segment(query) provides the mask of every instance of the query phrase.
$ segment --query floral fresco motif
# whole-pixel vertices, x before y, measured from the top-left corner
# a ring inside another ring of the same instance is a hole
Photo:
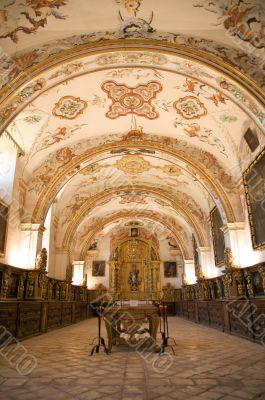
[[[24,119],[25,122],[29,124],[35,124],[41,121],[42,117],[41,116],[36,114],[31,114],[33,115],[26,116]]]
[[[108,96],[108,98],[112,100],[112,103],[106,115],[108,118],[113,119],[129,114],[134,114],[145,117],[149,119],[154,119],[158,118],[159,114],[155,110],[154,106],[151,105],[151,100],[155,98],[157,93],[162,90],[162,86],[159,82],[151,81],[144,85],[139,85],[135,87],[130,87],[124,84],[119,84],[114,81],[107,81],[102,84],[102,90],[106,92]]]
[[[162,79],[163,78],[163,74],[157,69],[151,67],[147,70],[148,69],[138,68],[120,68],[114,69],[106,73],[106,78],[117,79],[121,79],[128,78],[132,76],[139,80],[139,79],[152,78]]]
[[[83,67],[83,63],[79,61],[77,61],[65,65],[63,66],[49,77],[49,81],[50,80],[63,76],[67,76],[71,75],[76,72],[77,72]]]
[[[70,162],[75,155],[72,150],[68,147],[64,147],[53,153],[46,159],[44,163],[39,166],[33,173],[30,180],[29,187],[29,191],[33,191],[36,193],[40,193],[43,188],[48,184],[54,175],[54,171],[59,168]]]
[[[160,66],[165,64],[168,62],[168,58],[162,54],[158,54],[150,52],[114,52],[98,56],[96,61],[98,65],[106,66],[116,64],[134,64],[147,65],[149,66],[154,64]]]
[[[212,146],[216,146],[220,152],[222,154],[226,157],[228,157],[226,151],[226,149],[224,145],[220,139],[215,135],[212,129],[206,128],[201,128],[201,126],[200,125],[196,123],[184,124],[176,120],[175,123],[175,128],[179,125],[183,126],[184,133],[189,137],[192,138],[196,138],[203,142],[207,143]]]
[[[121,196],[121,200],[120,200],[119,204],[128,204],[132,203],[141,204],[147,204],[145,197],[140,193],[135,193],[130,194],[125,194]]]
[[[76,194],[73,198],[71,204],[68,205],[64,208],[62,216],[63,220],[62,221],[62,226],[64,226],[67,222],[71,221],[74,216],[87,201],[88,200],[87,196],[81,196],[80,194]]]
[[[57,143],[59,143],[69,138],[73,135],[75,131],[76,131],[82,128],[81,127],[87,125],[85,124],[81,124],[79,125],[75,125],[72,127],[62,126],[64,127],[59,127],[53,132],[47,132],[47,134],[40,141],[35,143],[34,150],[31,151],[31,157],[32,157],[38,152],[46,149]]]
[[[26,0],[25,2],[21,2],[6,0],[1,0],[2,16],[0,27],[0,39],[9,38],[16,44],[19,40],[18,32],[21,32],[27,34],[36,33],[40,28],[44,28],[48,23],[48,17],[52,16],[57,19],[66,19],[66,16],[58,11],[60,7],[65,6],[68,2],[68,0]],[[8,17],[12,16],[12,18]]]
[[[200,118],[206,115],[207,115],[207,110],[203,103],[196,97],[194,96],[186,96],[184,97],[179,99],[173,103],[173,106],[177,112],[179,114],[186,119],[193,119]]]
[[[162,171],[167,174],[173,176],[178,176],[182,175],[182,172],[180,168],[175,165],[165,165],[164,167],[163,165]]]
[[[41,78],[33,82],[28,85],[19,92],[6,107],[0,110],[0,124],[4,123],[16,110],[16,109],[24,103],[28,101],[30,97],[31,97],[35,94],[40,91],[46,86],[46,82],[45,79]]]
[[[64,96],[56,103],[52,111],[53,115],[62,119],[74,119],[79,115],[83,113],[87,106],[87,102],[78,98],[71,96]]]
[[[130,13],[134,13],[135,16],[139,10],[140,6],[141,6],[142,0],[115,0],[116,3],[120,5],[120,4],[123,5],[126,10]]]
[[[218,79],[218,84],[219,84],[221,88],[226,90],[233,95],[238,102],[241,103],[245,104],[246,107],[259,119],[261,123],[264,123],[265,118],[265,114],[264,110],[260,109],[258,109],[257,105],[248,97],[243,93],[241,89],[234,84],[233,83],[229,83],[226,79],[220,77],[220,79]]]
[[[233,37],[237,37],[243,42],[247,42],[255,48],[258,49],[265,49],[265,9],[261,2],[253,0],[250,2],[247,0],[231,0],[228,2],[223,0],[219,1],[215,0],[210,2],[206,0],[193,5],[196,7],[203,7],[208,11],[218,14],[219,25],[222,24],[229,34]]]
[[[186,192],[177,191],[176,193],[176,197],[178,201],[183,207],[188,208],[192,215],[193,215],[198,218],[199,221],[204,222],[206,217],[203,212],[199,206],[192,197],[185,193]]]

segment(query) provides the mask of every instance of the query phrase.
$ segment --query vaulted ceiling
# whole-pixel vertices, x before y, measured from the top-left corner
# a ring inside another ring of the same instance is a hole
[[[102,0],[98,3],[78,0],[27,0],[21,1],[3,0],[0,5],[1,91],[0,125],[12,137],[20,149],[18,164],[21,194],[20,199],[26,212],[22,217],[23,222],[43,223],[50,206],[54,205],[56,222],[56,247],[71,249],[77,258],[84,254],[95,237],[121,229],[132,219],[154,230],[162,225],[166,235],[173,235],[187,259],[192,255],[191,235],[195,235],[199,245],[204,246],[209,242],[209,214],[214,205],[218,207],[224,222],[242,221],[244,216],[242,172],[264,145],[264,106],[263,102],[265,41],[264,36],[264,6],[260,0],[232,2],[196,0],[155,2],[150,0]],[[260,142],[253,154],[243,138],[248,127],[254,131]]]

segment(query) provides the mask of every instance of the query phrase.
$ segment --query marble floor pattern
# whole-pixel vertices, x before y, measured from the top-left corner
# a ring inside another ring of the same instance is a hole
[[[37,358],[37,367],[27,376],[22,376],[0,355],[0,400],[70,400],[74,399],[87,400],[129,400],[214,399],[230,400],[247,399],[265,399],[265,351],[264,347],[176,317],[169,317],[170,333],[176,340],[175,356],[172,356],[169,348],[166,362],[158,361],[158,356],[153,354],[145,360],[142,355],[131,349],[118,347],[114,347],[111,356],[102,353],[89,357],[90,341],[97,333],[97,319],[91,319],[23,341],[22,345]]]

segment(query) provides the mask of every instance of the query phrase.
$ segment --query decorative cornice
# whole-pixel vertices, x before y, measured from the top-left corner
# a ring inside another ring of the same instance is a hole
[[[211,248],[207,246],[201,246],[197,247],[196,251],[202,253],[206,253],[211,251]]]
[[[47,229],[41,224],[33,223],[23,223],[19,226],[21,226],[21,231],[29,231],[34,232],[38,231],[40,233],[45,233],[43,232]]]
[[[222,230],[224,234],[230,231],[234,231],[243,230],[245,229],[245,222],[236,222],[234,223],[228,223],[222,226],[221,229]]]

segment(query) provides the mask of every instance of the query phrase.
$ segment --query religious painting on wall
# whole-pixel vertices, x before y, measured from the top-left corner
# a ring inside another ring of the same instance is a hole
[[[256,134],[252,129],[248,128],[244,136],[244,138],[246,141],[251,151],[254,152],[257,148],[259,145],[259,140]]]
[[[255,271],[251,273],[252,277],[253,288],[255,296],[264,296],[263,281],[261,276],[259,272],[260,271]]]
[[[164,264],[164,277],[167,278],[172,278],[177,277],[177,266],[176,262],[169,261],[165,261]]]
[[[221,229],[223,225],[222,219],[217,207],[214,207],[210,214],[211,225],[212,233],[213,244],[215,260],[215,264],[216,266],[220,266],[224,265],[225,260],[224,259],[224,254],[225,246],[224,235]]]
[[[264,230],[265,222],[265,148],[251,164],[245,172],[243,176],[245,188],[247,205],[248,209],[249,219],[251,231],[252,243],[254,249],[265,248],[265,228]]]
[[[92,276],[95,277],[104,277],[105,275],[105,261],[93,261],[92,268]]]
[[[0,200],[0,255],[3,256],[5,252],[6,241],[7,235],[7,230],[8,210],[8,206],[4,202]]]

